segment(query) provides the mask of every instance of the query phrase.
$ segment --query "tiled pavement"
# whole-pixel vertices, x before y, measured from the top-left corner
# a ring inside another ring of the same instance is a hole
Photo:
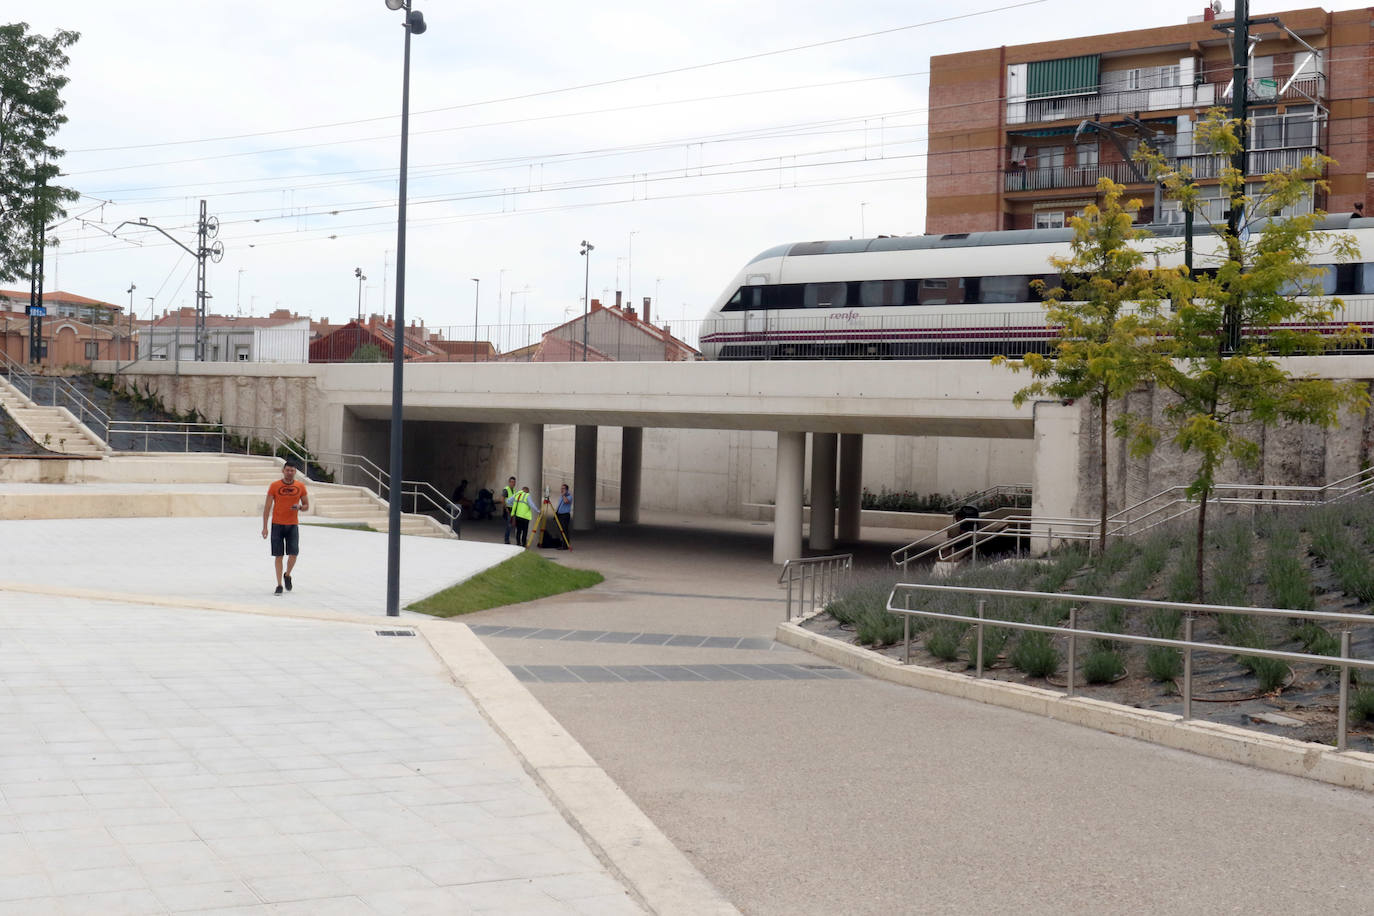
[[[642,911],[554,807],[421,639],[380,638],[373,627],[0,592],[0,913],[633,913]]]
[[[404,612],[400,620],[384,617],[385,539],[371,532],[307,528],[293,594],[273,597],[271,564],[255,518],[124,519],[0,521],[11,559],[0,576],[0,914],[455,914],[478,913],[582,914],[735,912],[463,626]],[[430,594],[516,552],[499,544],[403,538],[402,603]]]

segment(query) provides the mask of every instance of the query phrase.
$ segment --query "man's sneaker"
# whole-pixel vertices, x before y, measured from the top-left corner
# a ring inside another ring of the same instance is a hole
[[[292,591],[292,577],[288,574],[283,577],[285,585],[285,591]]]
[[[283,595],[283,586],[279,585],[275,587],[274,595],[279,596]]]

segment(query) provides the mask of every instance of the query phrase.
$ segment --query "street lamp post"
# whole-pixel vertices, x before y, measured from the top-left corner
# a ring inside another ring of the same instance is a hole
[[[589,272],[590,252],[594,250],[594,245],[582,239],[580,253],[584,258],[585,262],[584,277],[584,315],[583,338],[583,361],[587,361],[589,305]]]
[[[639,230],[629,231],[628,238],[627,269],[627,290],[626,297],[630,306],[634,307],[633,290],[633,236],[639,232]]]
[[[411,9],[411,0],[384,0],[390,10],[405,10],[404,31],[403,75],[398,193],[397,264],[393,342],[393,383],[390,437],[389,480],[388,499],[389,503],[386,598],[386,616],[399,617],[401,482],[403,478],[402,448],[405,306],[406,224],[410,63],[411,35],[424,33],[426,27],[422,13]]]
[[[476,361],[478,334],[479,336],[478,325],[480,282],[480,278],[471,278],[475,285],[474,294],[474,334],[472,348],[472,361]]]
[[[355,276],[358,280],[358,300],[357,319],[360,325],[363,317],[362,310],[362,288],[363,282],[367,280],[366,275],[362,272],[360,267],[355,267]]]

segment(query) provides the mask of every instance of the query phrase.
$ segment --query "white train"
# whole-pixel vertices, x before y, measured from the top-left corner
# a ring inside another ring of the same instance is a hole
[[[706,359],[919,358],[981,358],[1046,351],[1057,336],[1031,283],[1039,278],[1051,289],[1060,282],[1048,259],[1070,254],[1071,229],[1054,229],[810,242],[782,245],[764,251],[744,266],[708,313],[701,327],[700,348]],[[1369,338],[1374,330],[1374,218],[1328,217],[1317,228],[1354,234],[1363,254],[1360,262],[1327,265],[1323,291],[1344,299],[1346,308],[1336,315],[1337,325],[1360,324]],[[1182,226],[1159,225],[1148,227],[1155,237],[1142,243],[1161,265],[1182,264]],[[1199,233],[1195,238],[1194,269],[1203,270],[1216,263],[1217,236]]]

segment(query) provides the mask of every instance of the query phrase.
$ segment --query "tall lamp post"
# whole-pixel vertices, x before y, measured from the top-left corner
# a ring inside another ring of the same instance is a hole
[[[472,347],[472,361],[476,361],[478,334],[478,320],[480,297],[480,278],[471,278],[475,285],[474,294],[474,335]]]
[[[627,291],[626,298],[630,307],[634,307],[633,290],[633,236],[639,233],[639,229],[628,232],[627,276]]]
[[[580,254],[585,258],[584,281],[584,315],[583,338],[583,361],[587,361],[589,303],[589,272],[590,252],[594,250],[594,245],[582,239]]]
[[[355,267],[355,276],[358,281],[358,297],[357,320],[361,325],[362,319],[362,288],[363,282],[367,280],[366,275],[362,272],[360,267]]]
[[[411,36],[421,34],[427,29],[423,16],[419,11],[411,9],[411,0],[384,0],[388,10],[405,10],[402,100],[398,194],[397,263],[393,343],[393,382],[390,436],[389,480],[388,499],[389,503],[386,597],[386,616],[399,617],[401,482],[403,478],[402,448],[405,305],[406,229],[410,63]]]

